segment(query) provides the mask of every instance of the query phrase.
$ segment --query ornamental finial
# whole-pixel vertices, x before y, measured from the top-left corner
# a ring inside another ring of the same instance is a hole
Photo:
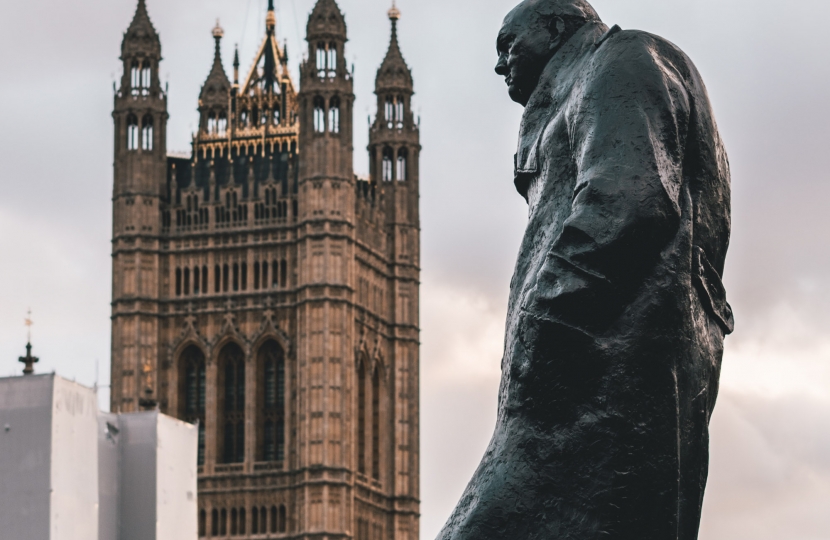
[[[401,14],[400,10],[396,7],[396,2],[397,1],[393,0],[393,5],[391,9],[389,10],[388,15],[390,19],[390,20],[395,21],[399,20],[401,18]]]
[[[220,26],[220,22],[218,18],[216,24],[216,25],[213,30],[212,34],[215,39],[221,39],[224,35],[224,31],[222,27]]]

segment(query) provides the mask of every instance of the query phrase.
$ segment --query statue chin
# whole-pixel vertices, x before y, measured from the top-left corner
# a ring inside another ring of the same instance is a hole
[[[524,106],[527,102],[522,97],[526,94],[522,90],[515,85],[512,84],[508,86],[508,93],[511,100]]]

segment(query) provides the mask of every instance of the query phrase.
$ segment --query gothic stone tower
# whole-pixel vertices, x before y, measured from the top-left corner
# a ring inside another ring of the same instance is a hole
[[[248,74],[240,81],[238,53],[231,82],[221,62],[222,28],[214,28],[215,56],[197,103],[200,119],[190,158],[166,156],[166,96],[159,84],[160,40],[149,19],[144,0],[140,3],[122,46],[124,76],[115,98],[115,179],[114,183],[112,409],[126,411],[155,408],[200,425],[199,474],[199,536],[210,538],[305,538],[417,540],[419,533],[419,209],[419,131],[411,111],[412,77],[399,49],[396,27],[400,12],[391,10],[392,41],[376,81],[379,112],[370,133],[370,177],[357,179],[353,170],[353,79],[345,61],[346,23],[334,0],[318,0],[307,25],[308,57],[300,66],[299,90],[289,74],[287,49],[278,42],[273,1],[269,7],[264,38]]]

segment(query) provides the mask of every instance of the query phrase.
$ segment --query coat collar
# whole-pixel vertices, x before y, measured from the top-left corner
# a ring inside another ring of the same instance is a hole
[[[591,54],[610,32],[607,26],[600,22],[589,22],[582,26],[551,59],[541,75],[539,83],[530,97],[521,121],[518,150],[515,159],[515,184],[520,193],[526,197],[529,180],[539,172],[537,150],[539,140],[550,120],[556,115],[570,91],[575,80],[577,68],[587,56]]]

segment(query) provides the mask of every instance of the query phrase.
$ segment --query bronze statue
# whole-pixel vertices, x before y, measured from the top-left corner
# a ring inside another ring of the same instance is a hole
[[[733,316],[721,281],[730,233],[730,175],[728,162],[702,79],[689,58],[668,40],[643,32],[608,28],[585,0],[525,0],[507,16],[498,37],[496,73],[505,77],[511,98],[525,107],[515,164],[515,186],[529,204],[529,218],[511,286],[497,424],[490,446],[439,540],[693,540],[697,537],[708,468],[708,424],[716,401],[724,337],[733,331]]]

